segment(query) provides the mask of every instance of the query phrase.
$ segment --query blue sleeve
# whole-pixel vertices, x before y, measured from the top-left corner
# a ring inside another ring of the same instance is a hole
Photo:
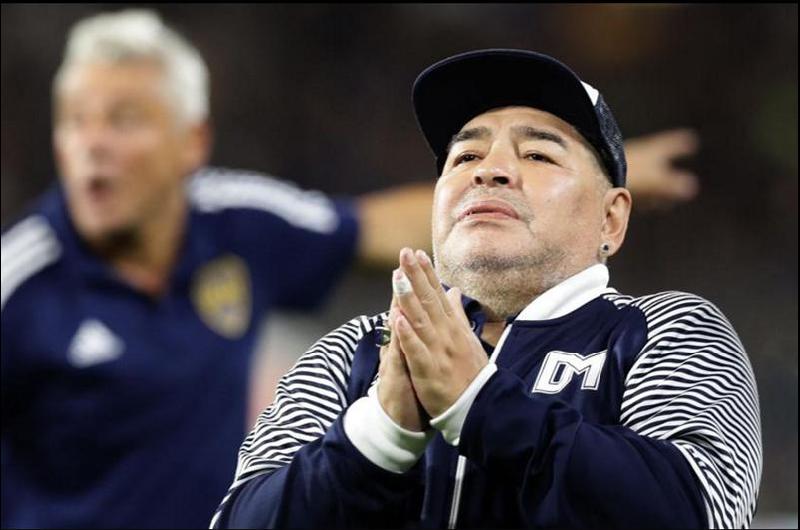
[[[397,474],[384,470],[368,460],[354,447],[345,434],[341,416],[324,436],[298,450],[289,464],[273,472],[250,479],[233,492],[216,522],[214,528],[299,528],[390,527],[394,521],[405,521],[405,508],[421,478],[421,462],[405,474]]]
[[[627,427],[592,424],[584,421],[580,412],[561,401],[547,396],[528,394],[522,379],[500,367],[476,397],[462,429],[459,452],[491,474],[495,474],[505,482],[512,482],[519,493],[520,518],[528,527],[544,520],[557,527],[580,528],[594,526],[623,527],[708,527],[701,494],[688,463],[672,443],[640,435]]]
[[[352,262],[358,250],[359,227],[356,200],[344,198],[334,200],[320,192],[301,189],[293,183],[258,173],[215,169],[211,168],[203,171],[192,179],[189,187],[191,200],[195,208],[203,212],[218,212],[220,216],[221,236],[245,256],[251,269],[255,289],[264,293],[271,304],[290,309],[307,309],[318,305]]]
[[[358,223],[354,201],[341,199],[329,202],[332,221],[325,227],[315,228],[294,224],[278,218],[265,219],[269,214],[262,212],[250,212],[249,217],[255,218],[245,229],[250,235],[249,245],[254,265],[253,274],[257,283],[265,284],[271,299],[276,306],[291,309],[310,309],[321,303],[353,262],[357,251],[358,235]]]

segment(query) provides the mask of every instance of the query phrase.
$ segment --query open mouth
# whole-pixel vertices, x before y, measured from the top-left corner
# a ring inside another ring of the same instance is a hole
[[[90,201],[97,202],[107,200],[112,195],[113,187],[109,179],[101,177],[92,177],[83,189],[86,196]]]

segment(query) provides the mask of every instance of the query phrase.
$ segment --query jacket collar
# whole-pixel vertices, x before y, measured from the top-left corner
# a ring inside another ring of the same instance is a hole
[[[608,288],[609,274],[607,267],[603,264],[596,264],[568,278],[540,295],[521,311],[515,320],[533,321],[555,319],[563,316],[577,309],[606,292],[615,292]]]
[[[94,253],[83,240],[79,234],[70,216],[65,193],[61,185],[56,183],[51,189],[44,201],[42,209],[51,221],[64,247],[65,254],[69,256],[69,264],[73,271],[83,280],[90,283],[123,286],[127,289],[134,289],[130,285],[122,280],[108,263]],[[219,253],[211,221],[200,214],[190,203],[187,210],[186,226],[174,267],[170,274],[169,289],[186,288],[196,267],[212,258]]]
[[[608,292],[617,292],[612,288],[608,288],[609,274],[607,267],[603,264],[596,264],[568,278],[536,298],[515,317],[511,317],[507,319],[508,324],[517,321],[537,321],[553,319],[566,315],[601,295]],[[487,318],[478,301],[462,294],[462,305],[474,332],[480,337]],[[446,289],[450,288],[443,284]]]

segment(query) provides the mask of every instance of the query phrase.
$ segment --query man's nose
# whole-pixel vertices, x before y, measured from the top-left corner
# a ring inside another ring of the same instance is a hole
[[[518,184],[519,180],[518,168],[516,166],[512,157],[506,154],[501,155],[493,155],[487,156],[475,170],[472,177],[473,185],[478,186],[482,185],[491,186],[514,187]]]
[[[82,148],[83,155],[89,160],[95,162],[101,162],[107,159],[111,156],[113,149],[113,134],[110,127],[102,121],[96,120],[88,123],[77,133],[79,136],[79,142]]]

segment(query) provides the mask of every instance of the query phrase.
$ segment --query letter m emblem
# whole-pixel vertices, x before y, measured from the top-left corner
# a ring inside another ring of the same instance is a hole
[[[581,389],[588,390],[597,390],[601,373],[606,359],[607,350],[583,356],[579,354],[560,351],[552,351],[547,354],[536,380],[532,392],[551,394],[559,393],[567,386],[575,374],[583,374]]]

